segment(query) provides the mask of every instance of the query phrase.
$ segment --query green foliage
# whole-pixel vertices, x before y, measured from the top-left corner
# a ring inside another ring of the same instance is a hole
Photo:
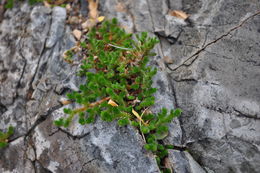
[[[162,146],[162,141],[168,134],[168,124],[176,117],[180,115],[181,109],[172,110],[169,112],[164,107],[158,114],[146,113],[147,109],[155,104],[155,99],[153,95],[156,91],[152,86],[152,79],[158,70],[147,65],[150,56],[155,54],[150,52],[158,41],[156,38],[150,38],[146,32],[136,35],[134,40],[132,34],[129,34],[119,27],[115,18],[111,21],[104,21],[101,25],[94,28],[87,34],[87,41],[80,44],[80,48],[87,58],[83,59],[78,76],[85,76],[87,82],[79,87],[80,91],[76,91],[72,92],[67,95],[68,99],[83,106],[75,109],[64,109],[64,113],[70,115],[66,118],[61,118],[53,122],[58,126],[68,127],[75,115],[78,116],[79,123],[83,125],[89,123],[94,123],[96,116],[100,116],[102,120],[110,122],[116,120],[120,126],[131,125],[138,128],[144,137],[147,143],[144,148],[154,153],[162,170],[164,169],[161,165],[163,160],[168,154],[168,147]],[[69,49],[65,54],[72,62],[73,52]]]
[[[28,0],[29,4],[32,5],[39,2],[43,2],[43,0]]]
[[[6,133],[5,131],[5,133],[0,131],[0,148],[3,148],[7,146],[8,144],[8,138],[13,135],[14,131],[14,128],[11,126],[10,125],[8,129]]]
[[[15,2],[20,1],[22,0],[7,0],[7,1],[4,7],[8,9],[9,8],[13,8]],[[39,2],[43,2],[43,0],[28,0],[28,2],[31,6],[32,5]]]
[[[5,3],[5,8],[12,8],[14,5],[14,0],[7,0],[6,5]]]
[[[6,9],[13,8],[14,4],[19,1],[24,1],[22,0],[7,0],[5,6],[4,6]],[[31,5],[33,5],[40,2],[43,2],[43,0],[28,0],[28,3]],[[46,2],[50,3],[51,8],[52,7],[57,6],[56,4],[55,6],[55,0],[47,0]],[[60,4],[62,3],[58,2],[58,6],[65,8],[67,4],[66,3]]]

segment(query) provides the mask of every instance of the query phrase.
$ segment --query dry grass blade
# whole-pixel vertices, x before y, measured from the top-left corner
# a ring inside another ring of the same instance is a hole
[[[137,119],[145,125],[147,126],[148,124],[144,122],[141,116],[133,109],[132,108],[132,112],[137,118]]]

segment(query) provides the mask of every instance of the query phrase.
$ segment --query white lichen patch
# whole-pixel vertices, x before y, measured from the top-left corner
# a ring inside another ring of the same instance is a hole
[[[98,146],[100,148],[102,157],[103,157],[108,164],[112,164],[113,163],[110,152],[108,151],[107,151],[111,142],[111,138],[112,138],[115,132],[115,131],[114,127],[113,129],[109,129],[109,133],[101,133],[97,136],[96,136],[93,134],[91,134],[91,141],[92,141],[94,145]]]
[[[71,134],[76,136],[79,135],[79,136],[85,134],[89,132],[93,129],[93,126],[87,126],[79,125],[78,121],[78,117],[75,117],[71,123],[71,125],[67,128],[60,127],[67,131]],[[52,118],[53,122],[55,120],[57,120],[63,117],[67,117],[68,115],[63,112],[64,107],[65,108],[69,108],[73,109],[71,105],[67,105],[53,112],[52,115],[53,115]]]
[[[50,147],[50,142],[46,140],[46,139],[40,131],[38,127],[36,129],[35,127],[35,132],[34,136],[35,140],[36,154],[37,159],[41,156],[42,152],[46,149],[49,149]]]
[[[247,114],[253,117],[258,115],[257,114],[260,112],[260,104],[253,100],[251,100],[243,98],[237,98],[237,100],[232,100],[235,108],[236,109],[241,112],[245,114]]]
[[[53,112],[52,115],[52,120],[57,120],[62,117],[64,117],[65,114],[64,114],[63,110],[65,107],[58,109]]]
[[[24,138],[22,137],[19,138],[11,142],[10,145],[16,146],[14,145],[21,146],[23,144]]]
[[[29,145],[27,149],[26,154],[29,160],[30,159],[32,161],[36,160],[35,159],[35,153],[33,148],[31,148],[33,147]]]
[[[56,172],[57,168],[60,164],[58,162],[50,161],[50,162],[47,168],[52,172],[54,172],[52,173]]]

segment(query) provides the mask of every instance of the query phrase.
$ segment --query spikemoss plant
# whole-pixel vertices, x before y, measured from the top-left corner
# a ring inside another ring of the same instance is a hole
[[[18,2],[19,1],[24,1],[22,0],[7,0],[5,5],[4,7],[8,9],[9,8],[13,8],[14,4]],[[44,2],[44,0],[32,0],[28,0],[28,3],[31,5],[33,5],[40,2]],[[46,2],[50,3],[51,7],[57,6],[53,4],[55,4],[55,0],[45,0]],[[64,9],[66,5],[66,1],[65,0],[63,4],[61,0],[59,3],[58,1],[59,6],[64,7]],[[57,4],[57,1],[56,2]]]
[[[104,21],[101,25],[94,28],[87,34],[87,41],[80,44],[84,57],[81,64],[79,74],[81,76],[86,76],[86,83],[79,86],[80,91],[75,91],[67,94],[68,99],[72,102],[78,103],[81,107],[73,109],[65,108],[64,111],[69,116],[66,118],[61,118],[54,123],[58,126],[68,127],[75,116],[78,116],[78,122],[82,125],[94,123],[97,116],[100,116],[102,120],[110,122],[116,120],[119,126],[124,126],[130,124],[138,129],[146,142],[144,148],[154,153],[160,169],[165,172],[167,169],[163,167],[163,160],[168,154],[167,149],[173,146],[164,146],[162,140],[168,135],[168,128],[167,124],[171,122],[173,118],[180,115],[181,110],[179,109],[168,111],[164,107],[158,115],[153,113],[148,109],[155,104],[155,99],[153,95],[156,91],[152,86],[152,78],[157,72],[156,68],[148,66],[149,56],[155,56],[151,51],[158,41],[156,38],[150,38],[146,32],[136,35],[134,40],[132,34],[127,33],[119,27],[116,18],[111,21]],[[65,53],[66,60],[72,64],[73,51],[70,50]]]
[[[21,0],[7,0],[6,5],[5,3],[5,8],[13,8],[14,4],[18,1],[23,1]],[[28,0],[28,2],[31,6],[32,5],[39,2],[43,2],[43,0]]]
[[[6,133],[5,131],[5,133],[0,131],[0,148],[3,148],[7,146],[8,144],[8,138],[13,135],[14,131],[14,128],[11,126],[10,125],[8,129]]]

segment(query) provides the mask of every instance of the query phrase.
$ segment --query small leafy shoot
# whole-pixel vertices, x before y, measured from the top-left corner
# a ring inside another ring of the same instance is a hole
[[[3,148],[8,146],[8,141],[9,137],[13,135],[14,133],[14,127],[10,126],[9,127],[7,131],[8,132],[4,132],[6,133],[0,131],[0,148]]]

